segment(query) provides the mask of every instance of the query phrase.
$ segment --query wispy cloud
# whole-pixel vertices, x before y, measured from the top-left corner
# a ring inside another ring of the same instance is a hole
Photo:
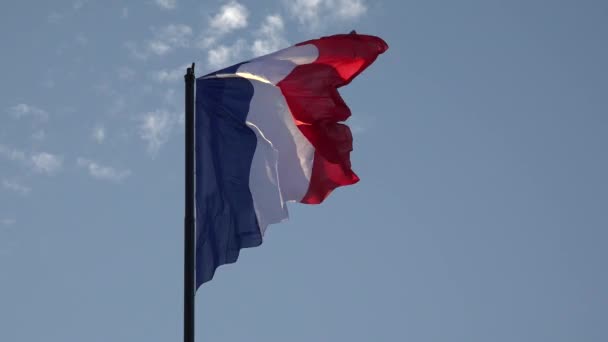
[[[248,24],[247,19],[248,21],[249,12],[247,8],[241,4],[235,1],[232,1],[220,7],[219,12],[215,16],[210,19],[209,27],[220,32],[225,33],[233,31],[237,29],[245,28]]]
[[[51,12],[46,18],[47,21],[51,24],[58,24],[65,15],[62,14],[58,12]]]
[[[26,155],[23,151],[0,144],[0,156],[12,161],[25,162],[27,159]]]
[[[47,21],[52,24],[58,24],[64,19],[70,16],[75,14],[83,8],[90,0],[77,0],[71,3],[73,4],[69,8],[62,10],[55,10],[50,13],[47,17]]]
[[[163,56],[178,48],[185,48],[190,46],[193,32],[190,26],[182,24],[171,24],[158,29],[153,27],[154,38],[148,40],[141,46],[133,42],[129,42],[125,43],[126,48],[128,49],[133,57],[140,59],[145,59],[151,55]]]
[[[152,73],[152,78],[158,82],[176,82],[183,79],[186,69],[191,65],[185,64],[173,69],[163,69]]]
[[[38,130],[32,134],[32,138],[35,140],[40,141],[44,140],[46,137],[46,132],[42,129],[40,129]]]
[[[325,1],[323,0],[292,0],[287,2],[286,0],[287,8],[292,15],[302,24],[307,24],[313,22],[316,26],[321,8]]]
[[[117,69],[118,77],[123,80],[129,80],[133,79],[135,75],[135,71],[131,68],[127,67],[121,67]]]
[[[0,144],[0,157],[3,157],[9,160],[18,162],[31,168],[35,171],[41,173],[52,174],[61,169],[62,163],[62,157],[60,156],[45,152],[36,153],[29,155],[24,152],[23,151]]]
[[[215,68],[225,67],[229,65],[237,62],[242,56],[243,51],[245,50],[246,44],[244,40],[240,39],[231,45],[220,45],[213,48],[209,49],[208,54],[208,63],[210,67]]]
[[[88,39],[84,33],[78,33],[75,38],[75,41],[78,45],[83,46],[87,45],[89,40]]]
[[[58,24],[65,16],[66,15],[55,11],[52,11],[47,17],[47,21],[52,24]]]
[[[63,157],[46,152],[32,153],[34,154],[29,155],[23,151],[0,144],[0,156],[9,160],[17,162],[31,169],[36,172],[51,175],[61,170]]]
[[[105,138],[105,129],[103,125],[97,125],[93,128],[91,136],[93,140],[99,144],[101,144],[104,142]]]
[[[123,7],[125,8],[122,8],[121,13],[121,18],[123,19],[127,19],[129,16],[129,9],[127,7]]]
[[[182,106],[180,106],[181,102],[180,100],[184,100],[180,97],[181,94],[177,91],[176,90],[171,88],[167,88],[162,95],[162,97],[163,103],[174,108],[178,109]]]
[[[204,31],[198,43],[198,47],[206,49],[217,43],[219,39],[229,33],[239,29],[242,29],[248,26],[249,11],[245,6],[236,1],[232,1],[221,6],[218,10],[216,14],[209,19],[208,26]]]
[[[171,50],[171,46],[165,42],[160,40],[153,40],[155,41],[150,41],[147,46],[148,50],[155,54],[159,55],[163,55],[167,53]]]
[[[114,116],[120,115],[124,114],[128,107],[127,97],[123,95],[114,95],[109,104],[107,111],[109,115]]]
[[[155,156],[162,145],[163,145],[168,141],[172,129],[176,121],[176,115],[166,110],[158,110],[144,114],[139,127],[140,134],[140,138],[146,142],[148,151],[150,155]]]
[[[349,19],[356,18],[361,16],[367,12],[367,6],[365,5],[363,0],[342,0],[340,1],[336,1],[338,8],[338,16],[345,19]]]
[[[55,81],[51,79],[48,79],[41,81],[40,84],[41,85],[46,88],[54,88],[56,83],[55,82]]]
[[[170,24],[155,31],[155,38],[148,42],[148,49],[152,52],[158,55],[163,55],[175,48],[187,47],[189,45],[192,34],[192,30],[190,26],[182,24]]]
[[[31,192],[31,188],[18,182],[19,181],[13,180],[3,179],[2,181],[2,185],[5,189],[16,192],[17,193],[24,196],[29,194]]]
[[[30,117],[40,121],[47,121],[49,117],[48,112],[44,110],[34,106],[22,103],[9,108],[7,111],[13,117],[17,119],[25,118],[26,117]]]
[[[128,41],[124,43],[124,47],[128,50],[131,57],[138,59],[144,60],[144,59],[148,58],[149,54],[144,48],[142,48],[136,43],[132,41]]]
[[[0,224],[2,224],[4,226],[11,226],[15,224],[16,222],[16,220],[12,218],[4,218],[0,219]]]
[[[177,2],[177,0],[155,0],[155,2],[160,8],[168,10],[176,8]]]
[[[97,83],[97,84],[93,85],[93,89],[95,90],[98,95],[113,96],[117,94],[117,92],[114,86],[107,80],[102,80]]]
[[[318,30],[322,26],[330,23],[335,20],[346,20],[358,18],[364,14],[367,10],[364,0],[285,0],[284,2],[292,16],[296,18],[301,26],[310,31]]]
[[[251,49],[254,56],[261,56],[275,51],[288,45],[287,41],[284,36],[284,23],[282,17],[277,14],[267,16],[256,34],[257,37],[254,41]]]
[[[129,169],[119,170],[112,167],[102,165],[95,161],[83,158],[77,158],[77,165],[86,169],[91,177],[101,180],[116,182],[120,182],[129,177],[132,173]]]
[[[73,2],[72,7],[75,11],[77,11],[84,7],[89,1],[90,0],[77,0]]]
[[[166,88],[159,96],[162,100],[163,108],[168,108],[172,116],[172,120],[176,123],[182,128],[185,122],[185,117],[183,105],[183,94],[179,91],[173,88]]]
[[[54,174],[60,170],[61,170],[63,162],[62,157],[49,153],[45,152],[41,152],[32,155],[30,159],[33,167],[34,171],[50,175]]]

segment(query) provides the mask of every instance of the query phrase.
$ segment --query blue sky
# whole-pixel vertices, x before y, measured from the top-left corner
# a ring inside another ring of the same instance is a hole
[[[321,206],[291,205],[289,222],[270,227],[263,246],[243,252],[237,264],[222,267],[214,280],[197,292],[197,341],[606,341],[608,337],[608,180],[608,44],[608,5],[605,1],[479,0],[374,1],[362,0],[224,1],[153,0],[137,1],[21,1],[3,5],[0,23],[2,54],[0,92],[0,341],[172,341],[181,340],[182,289],[183,145],[183,66],[196,61],[198,75],[299,41],[351,30],[381,36],[391,45],[389,51],[341,92],[354,113],[349,122],[355,134],[353,167],[363,181],[337,191]]]

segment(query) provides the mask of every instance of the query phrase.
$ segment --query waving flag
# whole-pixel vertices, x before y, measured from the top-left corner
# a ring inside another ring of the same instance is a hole
[[[240,249],[260,245],[267,226],[285,220],[288,216],[286,203],[291,201],[312,204],[319,204],[337,187],[356,183],[359,179],[351,168],[352,135],[348,127],[342,123],[352,114],[336,89],[350,82],[389,47],[378,37],[354,34],[336,35],[309,41],[200,77],[196,81],[196,287],[213,278],[217,266],[237,261]]]

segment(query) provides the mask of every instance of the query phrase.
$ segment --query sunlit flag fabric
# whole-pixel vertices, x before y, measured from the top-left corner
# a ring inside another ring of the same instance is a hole
[[[378,37],[353,33],[311,40],[201,77],[196,80],[196,279],[197,287],[213,278],[216,268],[221,265],[236,262],[241,249],[260,245],[265,231],[269,224],[278,223],[288,217],[286,201],[319,204],[337,187],[356,183],[359,179],[351,169],[352,136],[349,127],[342,124],[351,114],[336,88],[346,85],[389,47]]]

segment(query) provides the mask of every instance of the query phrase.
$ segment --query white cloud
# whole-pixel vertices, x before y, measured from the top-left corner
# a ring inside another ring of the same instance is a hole
[[[2,181],[2,185],[5,189],[13,191],[18,193],[21,195],[27,195],[31,192],[31,188],[20,183],[14,180],[11,180],[5,179]]]
[[[177,4],[177,0],[155,0],[156,4],[163,9],[173,9],[175,8]]]
[[[126,19],[129,17],[129,9],[127,7],[123,7],[125,8],[122,8],[121,13],[121,18]]]
[[[171,46],[164,42],[159,40],[154,40],[156,41],[150,41],[148,44],[148,49],[155,54],[159,55],[163,55],[170,51],[171,50]]]
[[[220,45],[208,50],[208,63],[210,67],[215,68],[225,67],[235,63],[242,57],[242,53],[245,47],[245,40],[239,40],[232,45],[228,46],[224,45]]]
[[[16,119],[20,119],[26,117],[32,117],[38,120],[43,121],[47,121],[49,116],[47,112],[44,110],[28,104],[21,103],[14,106],[8,109],[8,113]]]
[[[183,94],[182,92],[172,88],[167,88],[162,95],[163,105],[166,108],[171,108],[172,118],[176,124],[183,128],[185,121],[185,116],[183,104]],[[181,129],[180,133],[184,131]]]
[[[45,152],[36,153],[29,155],[22,151],[0,144],[0,156],[12,161],[18,162],[36,172],[51,175],[62,169],[62,157],[60,156]]]
[[[37,153],[31,156],[30,160],[31,160],[34,171],[41,173],[49,174],[54,174],[62,168],[62,157],[45,152],[40,152],[42,153]]]
[[[288,9],[302,22],[309,21],[318,17],[318,13],[320,10],[324,0],[292,0],[288,2]]]
[[[83,167],[87,169],[90,176],[97,179],[110,181],[115,182],[120,182],[131,175],[131,170],[118,170],[114,168],[107,166],[102,165],[97,162],[83,158],[77,158],[77,166]]]
[[[175,115],[165,110],[159,110],[147,113],[143,116],[142,121],[139,127],[140,131],[140,138],[146,142],[148,151],[153,156],[155,156],[161,146],[165,144],[168,140],[172,129],[176,121]]]
[[[257,33],[258,38],[255,39],[251,49],[254,56],[261,56],[275,51],[285,47],[288,45],[287,41],[284,36],[284,23],[280,15],[275,14],[267,16]]]
[[[152,73],[152,78],[158,82],[175,82],[183,79],[184,75],[186,72],[186,68],[190,67],[190,64],[185,64],[173,69],[163,69]]]
[[[92,139],[98,143],[100,144],[104,142],[105,138],[105,129],[103,125],[98,125],[94,127],[92,133]]]
[[[219,39],[225,35],[233,31],[247,27],[248,23],[249,11],[245,6],[236,1],[232,1],[221,6],[216,14],[209,19],[208,28],[207,28],[197,44],[199,48],[206,49],[216,44]]]
[[[298,21],[302,26],[309,30],[317,30],[320,26],[328,24],[335,20],[351,20],[359,17],[364,14],[367,10],[364,0],[284,0],[288,10]]]
[[[234,30],[244,28],[246,27],[249,13],[246,7],[235,1],[229,3],[222,6],[217,14],[211,19],[209,24],[210,28],[223,33],[230,32]]]
[[[178,48],[186,48],[190,46],[193,31],[190,26],[182,24],[171,24],[159,29],[153,29],[154,34],[154,38],[146,41],[142,46],[130,41],[125,43],[125,47],[129,50],[132,56],[138,59],[146,59],[151,54],[162,56]]]
[[[367,8],[362,0],[334,0],[333,5],[337,10],[337,17],[344,19],[351,19],[359,17],[367,12]]]
[[[150,51],[159,55],[164,55],[172,49],[175,48],[187,47],[189,45],[192,34],[192,30],[189,26],[181,24],[170,24],[155,32],[155,38],[147,43]]]

